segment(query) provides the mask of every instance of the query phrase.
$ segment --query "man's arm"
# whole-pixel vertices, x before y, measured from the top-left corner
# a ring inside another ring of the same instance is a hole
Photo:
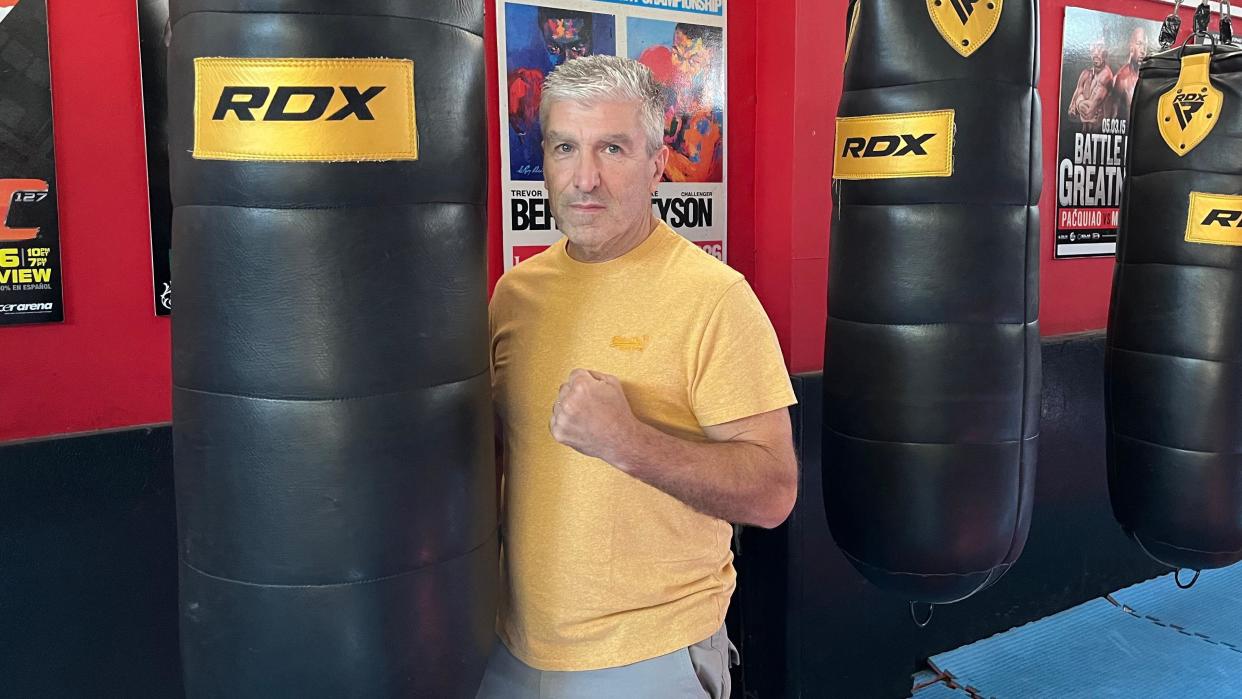
[[[1092,86],[1090,96],[1084,99],[1083,114],[1084,118],[1092,114],[1099,109],[1108,95],[1113,82],[1113,76],[1110,69],[1104,68],[1096,78]]]
[[[703,443],[680,439],[643,424],[613,466],[677,498],[697,510],[730,522],[772,528],[782,523],[792,510],[796,497],[798,476],[788,409],[776,410],[704,429],[710,441]]]
[[[771,528],[781,524],[792,510],[797,492],[797,465],[788,410],[783,408],[704,429],[708,442],[687,441],[664,433],[635,419],[618,379],[603,373],[574,370],[554,406],[551,428],[554,439],[587,455],[604,460],[620,470],[667,493],[703,513],[731,522]]]

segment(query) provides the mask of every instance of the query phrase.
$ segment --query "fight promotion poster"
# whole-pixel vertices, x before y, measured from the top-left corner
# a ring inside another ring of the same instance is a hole
[[[172,211],[167,146],[167,44],[168,0],[137,0],[140,38],[150,216],[154,310],[157,315],[169,315],[172,308],[170,261]]]
[[[57,212],[52,113],[45,0],[0,0],[0,325],[63,321],[59,233]]]
[[[1057,197],[1054,257],[1058,259],[1115,255],[1125,168],[1124,160],[1129,130],[1129,112],[1141,60],[1158,49],[1159,22],[1071,7],[1065,9],[1056,187]]]
[[[561,239],[548,204],[543,173],[542,131],[538,119],[542,80],[564,61],[590,55],[618,55],[632,58],[646,64],[665,87],[664,142],[670,149],[668,164],[652,201],[653,211],[679,233],[721,260],[727,260],[726,130],[726,0],[568,0],[535,2],[499,0],[497,17],[501,123],[503,236],[506,270]]]

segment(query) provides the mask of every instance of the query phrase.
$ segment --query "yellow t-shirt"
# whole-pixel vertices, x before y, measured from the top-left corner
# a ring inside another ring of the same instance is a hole
[[[498,283],[490,306],[494,397],[505,440],[502,579],[498,634],[517,658],[540,670],[572,671],[621,666],[665,654],[708,638],[723,622],[736,577],[730,549],[731,527],[620,471],[602,460],[587,457],[553,440],[548,426],[558,389],[575,367],[617,375],[637,418],[667,433],[688,440],[706,440],[702,428],[789,406],[796,402],[775,333],[762,307],[743,277],[661,223],[643,243],[622,257],[604,263],[581,263],[568,256],[564,240],[510,270]]]

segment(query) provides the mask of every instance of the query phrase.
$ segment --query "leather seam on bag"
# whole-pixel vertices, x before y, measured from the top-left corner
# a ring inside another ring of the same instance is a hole
[[[206,571],[190,563],[183,557],[179,557],[179,562],[183,565],[204,576],[227,583],[256,587],[291,589],[315,589],[331,587],[345,587],[375,583],[417,574],[439,566],[454,562],[470,556],[492,543],[492,534],[498,531],[498,527],[494,530],[489,530],[489,535],[485,541],[462,553],[427,563],[423,566],[388,575],[374,577],[362,580],[315,584],[287,584],[254,582],[216,575]]]
[[[1237,456],[1242,456],[1242,451],[1236,452],[1212,451],[1208,451],[1175,446],[1136,437],[1120,431],[1115,425],[1110,432],[1111,437],[1123,439],[1144,444],[1162,449],[1197,454],[1226,457]]]
[[[948,321],[917,323],[911,323],[855,320],[829,314],[828,318],[842,322],[861,325],[891,327],[897,328],[902,327],[940,327],[963,326],[994,327],[1016,327],[1025,326],[1038,322],[1038,319],[1028,321],[1024,320],[1016,322],[972,321]]]
[[[1161,357],[1191,361],[1199,361],[1222,364],[1233,365],[1242,365],[1242,360],[1225,360],[1196,357],[1167,353],[1125,348],[1119,346],[1114,342],[1113,346],[1109,348],[1114,351],[1151,356]]]
[[[1037,439],[1041,433],[1037,432],[1033,435],[1018,439],[987,442],[964,442],[960,441],[946,442],[932,442],[869,438],[852,435],[836,429],[828,425],[824,425],[828,431],[851,440],[879,444],[905,445],[920,446],[969,447],[978,446],[982,447],[997,446],[1020,445],[1025,442]]]
[[[435,19],[387,14],[338,13],[318,11],[314,12],[267,11],[259,12],[244,10],[227,11],[219,10],[197,10],[178,16],[172,26],[175,28],[176,24],[188,17],[201,14],[230,15],[239,15],[251,17],[257,14],[268,15],[281,15],[327,17],[343,17],[369,19],[373,18],[394,19],[418,22],[423,22],[456,30],[482,40],[484,37],[483,33],[477,33],[461,26]]]
[[[922,573],[906,571],[898,571],[883,569],[886,574],[927,578],[955,578],[976,576],[990,574],[992,569],[962,572],[942,573]],[[850,553],[847,549],[841,548],[843,554],[867,568],[878,569],[880,567],[869,564]],[[1003,563],[999,565],[1008,568],[1011,564]]]
[[[490,374],[490,368],[465,378],[436,384],[419,385],[407,388],[379,393],[328,397],[268,396],[249,394],[233,393],[200,389],[173,383],[173,389],[195,393],[230,398],[237,398],[278,402],[320,402],[324,403],[345,402],[395,396],[416,391],[437,389],[443,387],[466,383],[477,380],[481,377]]]

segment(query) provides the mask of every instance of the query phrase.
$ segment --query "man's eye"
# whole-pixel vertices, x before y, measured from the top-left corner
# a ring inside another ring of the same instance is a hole
[[[561,153],[568,153],[572,151],[572,146],[568,144],[563,143],[556,146],[555,151]]]
[[[606,151],[610,154],[619,154],[623,151],[620,146],[614,144],[606,147]]]

